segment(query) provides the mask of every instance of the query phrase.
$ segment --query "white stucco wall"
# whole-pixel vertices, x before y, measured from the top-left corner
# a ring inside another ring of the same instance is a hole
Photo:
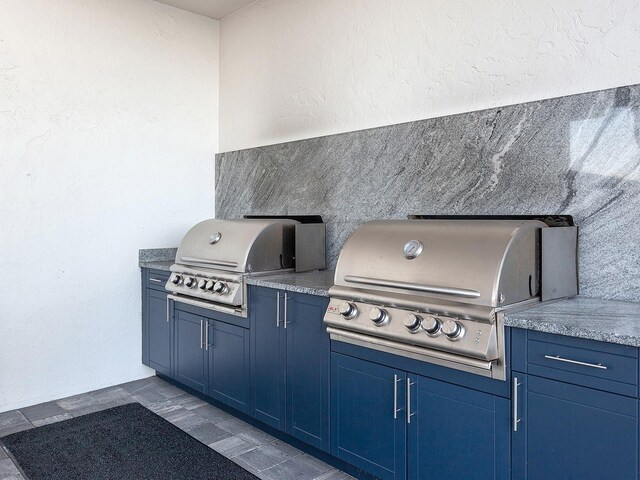
[[[217,149],[218,111],[218,22],[148,0],[0,0],[0,264],[3,281],[0,290],[0,412],[151,375],[152,371],[141,365],[140,276],[137,264],[138,248],[176,246],[187,229],[198,221],[213,215],[213,158]]]
[[[640,83],[640,2],[636,0],[396,0],[261,0],[221,20],[220,35],[220,151],[227,151],[468,111],[636,83]]]

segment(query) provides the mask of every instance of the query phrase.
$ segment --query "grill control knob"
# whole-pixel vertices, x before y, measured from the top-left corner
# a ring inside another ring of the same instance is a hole
[[[358,311],[356,305],[353,304],[348,302],[344,302],[339,306],[338,310],[339,312],[344,318],[349,319],[353,318],[357,315]]]
[[[448,320],[443,323],[442,328],[443,333],[451,340],[457,340],[461,338],[464,333],[464,329],[462,325],[458,322],[454,320]]]
[[[212,291],[215,284],[215,282],[211,280],[210,280],[206,282],[206,290],[211,291]]]
[[[432,335],[437,335],[441,328],[441,322],[437,317],[433,316],[428,316],[423,319],[421,324],[422,328],[427,334]]]
[[[374,324],[378,326],[381,326],[389,322],[389,316],[386,310],[377,307],[373,307],[369,313],[369,317]]]
[[[182,280],[182,276],[176,274],[171,280],[171,281],[174,285],[178,285],[180,284]]]
[[[184,282],[187,287],[192,287],[194,286],[196,282],[195,278],[191,277],[187,277]]]
[[[408,313],[405,318],[404,324],[408,330],[412,333],[417,333],[421,327],[422,317],[413,313]]]
[[[217,281],[214,285],[213,287],[213,291],[220,294],[225,293],[228,289],[227,285],[225,283]]]
[[[205,279],[201,279],[198,284],[198,287],[203,290],[206,288],[207,281]]]

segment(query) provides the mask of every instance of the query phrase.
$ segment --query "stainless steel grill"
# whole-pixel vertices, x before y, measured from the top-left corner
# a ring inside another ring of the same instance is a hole
[[[324,319],[332,339],[385,351],[500,379],[505,379],[505,357],[503,317],[506,312],[526,308],[538,302],[577,294],[577,226],[552,227],[540,220],[485,219],[433,220],[396,220],[368,222],[357,229],[343,247],[337,264],[334,285],[329,291],[331,299]]]
[[[306,269],[324,268],[325,257],[324,246],[324,223],[319,230],[316,225],[307,226],[293,219],[281,218],[255,218],[232,220],[208,219],[192,227],[185,236],[178,249],[175,262],[171,267],[171,275],[165,287],[170,291],[169,300],[190,304],[243,317],[247,317],[246,277],[250,275],[262,275],[293,271],[297,264],[304,264]],[[296,246],[296,236],[303,236],[310,231],[321,239],[315,242],[314,252]]]

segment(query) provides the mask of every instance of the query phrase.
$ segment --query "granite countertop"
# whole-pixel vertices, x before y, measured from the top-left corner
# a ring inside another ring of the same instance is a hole
[[[175,261],[175,259],[177,248],[158,248],[154,249],[139,249],[139,259],[138,264],[140,268],[147,268],[159,270],[169,271],[170,267]]]
[[[505,326],[521,328],[543,332],[633,346],[640,347],[640,303],[579,297],[548,303],[520,312],[507,315],[504,320]]]
[[[322,270],[302,273],[287,273],[272,275],[247,277],[247,284],[272,288],[288,291],[328,297],[328,290],[333,285],[334,275],[334,271],[330,270]]]

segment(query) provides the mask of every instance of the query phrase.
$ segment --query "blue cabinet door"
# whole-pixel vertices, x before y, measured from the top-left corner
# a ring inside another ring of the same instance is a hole
[[[167,300],[167,294],[164,292],[147,288],[144,295],[143,314],[144,325],[143,330],[143,363],[154,369],[159,373],[169,376],[171,375],[172,329],[173,325],[169,316]]]
[[[175,348],[174,352],[175,358],[174,379],[200,392],[204,393],[206,389],[206,380],[207,382],[206,369],[207,365],[206,352],[203,344],[204,334],[204,321],[203,317],[176,309],[174,314],[175,332]]]
[[[288,294],[285,325],[287,343],[286,374],[287,405],[286,412],[287,433],[324,451],[329,451],[329,338],[323,319],[328,303],[327,298],[301,294]]]
[[[512,432],[513,456],[513,478],[532,480],[586,480],[617,479],[633,480],[638,478],[638,403],[637,399],[548,379],[513,372],[514,382],[519,382],[516,414],[519,420],[517,431]]]
[[[508,480],[510,473],[509,465],[510,439],[510,403],[508,399],[423,377],[407,374],[410,389],[411,417],[408,426],[408,479]]]
[[[282,292],[267,288],[253,288],[251,292],[251,371],[252,411],[255,418],[275,428],[285,430],[286,339],[286,332],[283,326],[283,308],[284,296]]]
[[[331,353],[331,454],[384,480],[390,479],[397,480],[404,479],[406,474],[406,378],[405,372],[336,353]],[[439,443],[430,447],[435,448],[442,444]]]
[[[225,323],[220,321],[207,319],[206,327],[209,333],[205,337],[209,342],[206,348],[208,352],[209,362],[208,370],[209,374],[207,389],[207,394],[219,401],[244,412],[248,412],[249,370],[249,338],[248,329]]]

